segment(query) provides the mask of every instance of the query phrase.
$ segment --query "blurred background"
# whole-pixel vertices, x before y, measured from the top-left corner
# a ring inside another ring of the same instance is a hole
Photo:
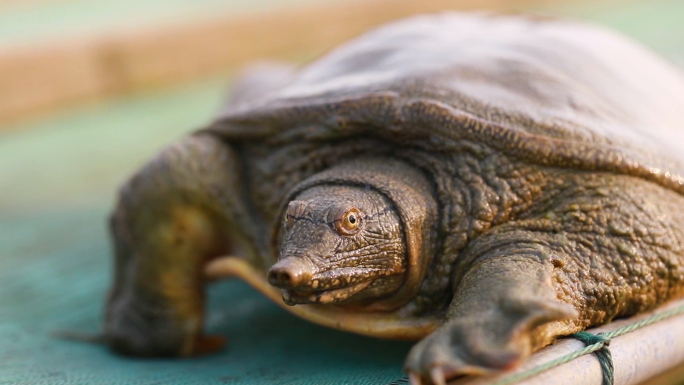
[[[680,66],[684,66],[684,0],[180,0],[0,0],[0,384],[327,384],[388,384],[402,377],[402,362],[411,344],[373,340],[321,328],[292,317],[239,282],[225,282],[211,288],[208,330],[229,336],[229,347],[221,354],[194,360],[128,360],[108,354],[102,347],[58,341],[49,336],[52,330],[66,329],[97,332],[101,319],[102,305],[110,279],[110,257],[105,221],[119,183],[164,145],[209,122],[230,89],[231,80],[238,69],[255,60],[273,59],[305,62],[373,26],[409,15],[450,9],[524,11],[582,19],[618,30],[649,46]]]

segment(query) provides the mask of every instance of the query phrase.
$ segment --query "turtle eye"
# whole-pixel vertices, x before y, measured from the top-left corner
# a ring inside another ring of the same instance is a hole
[[[356,208],[352,208],[344,213],[344,215],[339,219],[335,221],[336,231],[342,235],[352,235],[357,233],[360,227],[362,220],[362,215],[360,211]]]
[[[286,230],[290,230],[292,227],[294,223],[294,216],[292,215],[289,212],[285,214],[284,219],[284,226]]]

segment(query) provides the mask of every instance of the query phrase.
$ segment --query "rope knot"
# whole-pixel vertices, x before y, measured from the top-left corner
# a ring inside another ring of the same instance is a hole
[[[602,385],[613,385],[614,381],[614,369],[611,352],[608,348],[610,342],[610,338],[602,333],[594,334],[585,331],[581,331],[569,336],[582,341],[586,346],[601,345],[599,349],[595,350],[594,353],[598,359],[602,369],[603,378],[602,381]]]
[[[604,333],[599,333],[595,335],[585,331],[581,331],[576,333],[572,335],[572,337],[579,340],[588,346],[596,344],[603,343],[603,347],[608,347],[610,343],[611,339],[605,336]]]

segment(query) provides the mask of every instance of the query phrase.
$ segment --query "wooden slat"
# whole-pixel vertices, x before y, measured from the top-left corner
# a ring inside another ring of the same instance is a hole
[[[10,54],[0,55],[0,124],[11,122],[43,110],[49,110],[62,105],[103,96],[114,87],[108,82],[112,79],[104,70],[101,53],[89,46],[73,44],[65,47],[54,47],[32,50],[24,50]]]
[[[0,53],[0,125],[39,115],[63,106],[127,92],[186,81],[233,69],[248,61],[263,58],[299,58],[323,51],[378,24],[417,13],[433,12],[448,9],[509,9],[541,0],[333,0],[290,9],[226,15],[148,30],[122,31],[104,36],[86,37],[50,45],[25,47]]]

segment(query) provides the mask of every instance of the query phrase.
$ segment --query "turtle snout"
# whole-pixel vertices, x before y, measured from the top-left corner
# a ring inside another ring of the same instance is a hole
[[[284,289],[293,289],[307,286],[313,276],[313,272],[311,270],[311,263],[304,259],[297,257],[288,257],[278,261],[276,264],[274,264],[268,272],[268,280],[271,285]]]

